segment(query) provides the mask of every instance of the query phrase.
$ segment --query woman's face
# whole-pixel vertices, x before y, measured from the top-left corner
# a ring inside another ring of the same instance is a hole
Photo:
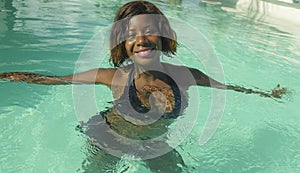
[[[133,17],[132,17],[129,23],[128,32],[128,36],[125,42],[125,46],[127,54],[131,60],[132,59],[136,64],[143,65],[148,65],[160,61],[160,56],[162,48],[161,39],[159,35],[159,30],[157,26],[157,22],[153,16],[154,15],[138,15]]]

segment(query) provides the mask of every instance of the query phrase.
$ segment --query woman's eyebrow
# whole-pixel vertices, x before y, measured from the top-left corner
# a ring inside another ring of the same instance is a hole
[[[129,30],[127,31],[132,32],[136,30],[133,28],[129,28]]]
[[[149,25],[151,24],[144,26],[143,29],[146,29],[151,28],[149,29],[157,28],[153,25]],[[130,26],[128,31],[136,31],[136,29],[134,28],[130,28]]]
[[[150,25],[150,24],[146,26],[143,28],[149,29],[147,28],[152,28],[150,29],[155,28],[157,27],[154,25]]]

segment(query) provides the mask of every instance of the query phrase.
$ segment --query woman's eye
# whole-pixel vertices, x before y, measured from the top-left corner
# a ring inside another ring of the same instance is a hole
[[[156,33],[152,30],[147,30],[145,33],[145,35],[150,35]]]
[[[132,33],[129,33],[128,36],[129,39],[132,39],[136,37],[136,34]]]

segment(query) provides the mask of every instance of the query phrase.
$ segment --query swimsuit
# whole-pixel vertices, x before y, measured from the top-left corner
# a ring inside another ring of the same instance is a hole
[[[171,78],[160,72],[152,72],[155,73],[160,73],[156,76],[163,76],[168,80],[162,80],[170,86],[174,96],[174,106],[171,112],[160,115],[158,119],[153,123],[142,125],[133,123],[126,118],[130,117],[134,120],[141,121],[152,119],[144,115],[151,115],[149,112],[150,108],[142,104],[137,95],[137,90],[134,83],[134,78],[133,67],[129,74],[129,76],[124,91],[121,97],[115,102],[113,107],[99,113],[99,114],[92,117],[86,122],[81,124],[81,129],[93,142],[96,146],[100,146],[101,149],[117,152],[121,150],[123,151],[136,151],[136,156],[141,156],[145,154],[145,149],[139,150],[144,144],[153,148],[147,150],[148,154],[153,154],[161,148],[169,148],[168,144],[164,142],[166,139],[166,133],[169,129],[168,126],[181,114],[183,109],[188,105],[185,97],[181,97],[179,88]],[[157,139],[159,140],[150,141],[153,139]],[[131,110],[126,108],[131,107]],[[158,139],[157,138],[163,136],[163,137]]]
[[[145,114],[149,112],[150,108],[148,105],[148,107],[143,104],[140,100],[137,95],[138,92],[135,85],[134,73],[134,69],[132,66],[131,72],[130,70],[129,74],[124,91],[120,98],[116,101],[115,102],[115,106],[118,111],[123,115],[128,115],[137,119],[143,118],[142,119],[144,120],[152,117],[146,117],[142,115]],[[172,111],[162,113],[162,115],[158,115],[162,118],[176,118],[180,115],[182,114],[182,110],[186,109],[187,104],[187,100],[185,97],[181,97],[181,92],[179,88],[173,79],[166,74],[163,73],[158,71],[149,71],[150,73],[155,74],[157,74],[155,76],[159,79],[163,81],[171,87],[172,95],[174,99],[174,106],[172,105],[165,105],[173,108],[171,108]],[[165,93],[158,89],[153,89],[159,91],[163,93],[166,98],[168,98],[168,93],[165,92]],[[165,77],[165,80],[161,79]],[[166,102],[168,103],[168,99]]]

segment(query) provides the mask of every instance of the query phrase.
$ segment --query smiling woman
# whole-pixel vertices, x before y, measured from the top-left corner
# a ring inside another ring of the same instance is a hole
[[[129,23],[129,28],[128,37],[125,42],[125,47],[127,55],[128,56],[134,61],[136,65],[142,65],[147,66],[147,64],[153,67],[159,65],[159,62],[160,54],[162,50],[162,45],[160,35],[156,24],[154,18],[148,15],[140,15],[132,18]],[[153,61],[151,62],[148,61]]]
[[[105,156],[101,152],[105,151],[118,157],[128,154],[133,154],[138,158],[145,159],[150,169],[154,171],[171,172],[181,172],[185,167],[185,163],[177,151],[166,142],[168,128],[176,118],[180,116],[186,107],[188,102],[187,91],[191,86],[201,86],[212,87],[220,89],[228,89],[249,94],[257,94],[264,97],[277,98],[281,98],[287,91],[285,88],[277,87],[270,93],[246,88],[234,85],[229,85],[216,81],[197,69],[186,66],[180,66],[160,61],[162,55],[170,56],[176,54],[177,46],[176,35],[165,16],[154,4],[144,1],[134,1],[123,5],[117,13],[111,30],[110,45],[111,50],[110,61],[114,63],[115,68],[100,68],[94,69],[81,73],[68,76],[46,76],[38,74],[19,72],[0,73],[0,79],[7,79],[13,81],[21,81],[40,84],[64,84],[79,83],[102,84],[109,87],[113,91],[114,102],[113,107],[94,116],[87,121],[81,124],[80,128],[90,137],[93,146],[99,148],[100,155]],[[158,161],[165,166],[160,168],[157,163]]]
[[[136,36],[140,36],[143,38],[151,36],[151,35],[160,37],[160,41],[162,45],[157,44],[156,46],[163,46],[156,50],[161,51],[167,56],[175,55],[176,51],[177,43],[174,32],[171,27],[167,19],[163,14],[157,7],[150,3],[144,2],[130,2],[132,3],[125,4],[116,14],[112,28],[111,33],[110,45],[111,53],[110,60],[114,63],[115,67],[119,67],[129,56],[125,46],[125,41],[128,45],[128,46],[132,44],[136,38]],[[133,19],[137,17],[139,19]],[[140,31],[136,31],[137,28]],[[148,21],[143,21],[145,19]],[[143,4],[143,6],[140,5]]]

